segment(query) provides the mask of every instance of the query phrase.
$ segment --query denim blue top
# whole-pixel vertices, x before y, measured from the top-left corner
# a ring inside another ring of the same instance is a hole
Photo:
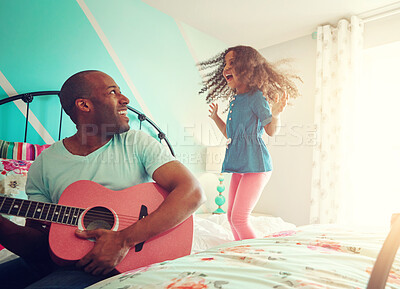
[[[271,122],[272,116],[270,108],[268,103],[260,90],[252,94],[246,93],[236,95],[230,103],[226,124],[227,139],[227,147],[224,161],[222,167],[222,172],[237,173],[266,172],[272,170],[272,160],[262,137],[264,126]]]

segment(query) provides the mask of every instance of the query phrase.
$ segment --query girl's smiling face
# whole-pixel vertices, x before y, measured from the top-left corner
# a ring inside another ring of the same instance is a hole
[[[243,93],[248,91],[248,88],[246,84],[240,82],[238,75],[235,70],[234,66],[234,62],[235,58],[234,51],[229,51],[225,56],[225,66],[223,71],[223,75],[227,83],[230,88],[236,91],[236,93]]]

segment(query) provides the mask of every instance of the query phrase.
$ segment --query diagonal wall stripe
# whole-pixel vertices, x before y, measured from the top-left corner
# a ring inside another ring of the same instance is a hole
[[[183,28],[180,22],[175,19],[174,19],[181,33],[183,38],[184,38],[185,42],[186,43],[189,50],[196,64],[197,62],[198,64],[199,60],[190,42],[187,37],[186,32]]]
[[[29,112],[29,122],[36,131],[45,142],[45,143],[50,144],[54,143],[54,140],[51,136],[34,114],[30,109]],[[0,72],[0,85],[9,97],[16,95],[18,95],[17,91],[15,90],[9,82],[1,71]],[[21,100],[13,102],[26,118],[26,116],[27,104],[25,103]]]
[[[113,60],[124,79],[131,90],[134,96],[138,102],[144,114],[148,116],[150,119],[154,119],[141,96],[129,76],[129,75],[123,65],[118,56],[114,50],[111,44],[102,30],[100,26],[91,12],[83,0],[76,0],[79,5],[85,14],[91,24]]]
[[[199,60],[195,51],[193,47],[186,34],[186,32],[182,26],[180,22],[175,19],[174,19],[178,27],[179,31],[180,31],[185,42],[191,55],[197,65],[198,62],[199,64]],[[199,72],[203,80],[204,80],[204,72],[199,70]]]

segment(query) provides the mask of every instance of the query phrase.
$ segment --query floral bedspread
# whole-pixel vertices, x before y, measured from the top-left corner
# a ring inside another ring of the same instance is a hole
[[[191,288],[195,289],[210,288],[226,289],[231,288],[245,289],[250,288],[366,288],[374,263],[388,232],[384,230],[380,232],[357,231],[330,225],[309,225],[267,236],[263,238],[227,243],[205,251],[174,260],[160,263],[129,272],[123,273],[95,284],[89,289],[112,288],[130,289],[143,288],[147,289],[160,288]],[[393,265],[387,284],[387,288],[400,288],[400,255],[398,255]]]

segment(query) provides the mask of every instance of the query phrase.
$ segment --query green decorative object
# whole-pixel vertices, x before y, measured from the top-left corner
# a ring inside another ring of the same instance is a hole
[[[217,187],[218,194],[215,199],[215,203],[219,206],[218,207],[213,213],[214,214],[222,214],[226,213],[221,207],[225,202],[226,201],[224,196],[222,194],[225,190],[225,185],[223,184],[224,178],[221,173],[218,179],[220,183],[219,184]]]
[[[225,197],[221,195],[219,195],[215,198],[215,202],[218,206],[222,206],[225,202]]]
[[[218,185],[217,187],[217,191],[220,193],[224,192],[225,188],[225,186],[223,185]]]

